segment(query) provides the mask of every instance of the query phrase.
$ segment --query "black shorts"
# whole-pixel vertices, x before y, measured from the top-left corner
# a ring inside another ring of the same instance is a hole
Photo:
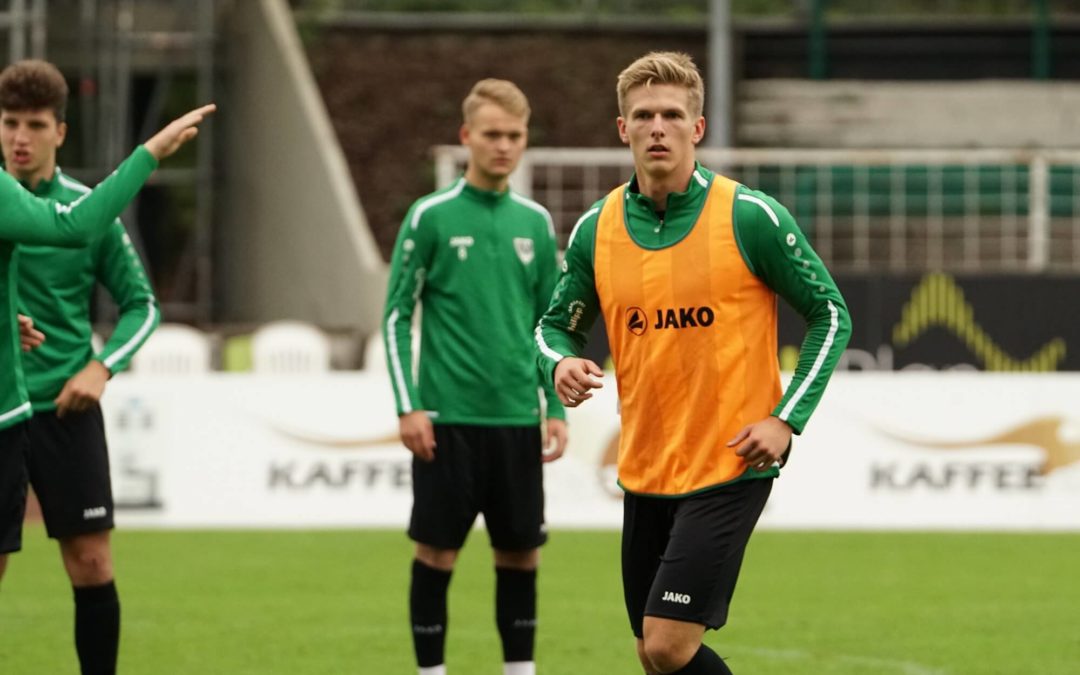
[[[425,462],[414,457],[412,471],[414,501],[408,534],[416,542],[439,548],[456,550],[462,547],[478,513],[483,514],[492,547],[499,550],[522,551],[540,547],[546,540],[543,512],[544,508],[541,432],[539,426],[519,427],[499,427],[456,425],[434,425],[436,445],[434,462]]]
[[[102,412],[98,405],[81,412],[69,412],[61,418],[54,411],[36,412],[29,422],[29,447],[27,463],[30,482],[39,500],[48,536],[52,538],[64,538],[112,529],[114,525],[114,507],[110,480],[109,463]]]
[[[21,536],[27,496],[27,479],[26,456],[28,440],[26,422],[22,422],[7,428],[0,429],[0,554],[11,553],[21,549]]]
[[[743,480],[686,498],[664,498],[625,494],[622,552],[624,598],[633,633],[642,639],[644,615],[701,624],[713,630],[725,625],[746,545],[769,496],[773,482],[771,478]]]

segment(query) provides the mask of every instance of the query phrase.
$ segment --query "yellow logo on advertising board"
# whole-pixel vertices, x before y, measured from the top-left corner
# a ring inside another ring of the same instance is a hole
[[[1054,337],[1029,358],[1021,360],[1008,355],[976,321],[973,309],[964,296],[963,291],[952,276],[942,273],[930,273],[922,279],[903,308],[900,320],[893,329],[893,344],[898,347],[905,347],[932,327],[941,326],[955,335],[980,360],[986,371],[1034,372],[1057,371],[1066,354],[1066,343],[1062,337]]]

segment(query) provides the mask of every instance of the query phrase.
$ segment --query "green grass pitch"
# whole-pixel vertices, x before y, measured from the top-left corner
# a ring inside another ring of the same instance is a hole
[[[1080,534],[818,533],[761,531],[751,541],[728,627],[706,637],[738,675],[1068,675],[1080,673]],[[411,545],[401,532],[361,530],[317,531],[120,531],[113,536],[123,608],[121,672],[132,674],[414,674],[406,610],[406,588]],[[618,532],[555,531],[544,550],[540,586],[539,673],[546,675],[640,673],[623,610],[619,577]],[[0,592],[0,673],[7,675],[75,675],[71,596],[54,543],[35,525],[25,532],[25,551],[13,556]],[[447,664],[452,675],[499,675],[502,671],[493,615],[493,572],[485,534],[473,532],[452,582]]]

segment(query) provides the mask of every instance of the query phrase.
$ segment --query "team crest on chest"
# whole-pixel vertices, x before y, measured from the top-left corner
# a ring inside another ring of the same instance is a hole
[[[468,256],[468,248],[474,245],[474,239],[470,236],[454,236],[450,238],[450,246],[457,249],[458,258],[462,261],[466,260]]]
[[[535,255],[534,246],[534,242],[531,238],[516,237],[513,240],[515,250],[522,264],[528,265],[533,260]]]

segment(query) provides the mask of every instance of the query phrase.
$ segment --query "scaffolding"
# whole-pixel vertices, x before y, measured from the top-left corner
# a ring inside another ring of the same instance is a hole
[[[11,0],[0,16],[0,26],[8,36],[9,62],[28,57],[50,59],[74,84],[68,114],[72,127],[62,155],[64,171],[91,185],[102,179],[139,144],[181,112],[214,98],[216,27],[219,15],[229,3],[206,0]],[[213,319],[211,245],[214,196],[214,141],[211,124],[204,124],[195,143],[158,170],[123,219],[133,243],[140,251],[162,306],[164,320],[206,325]],[[110,302],[97,302],[97,320],[108,320],[115,311]]]
[[[8,7],[0,12],[0,30],[8,31],[8,61],[12,62],[26,58],[42,58],[45,50],[46,26],[45,0],[9,0]]]

